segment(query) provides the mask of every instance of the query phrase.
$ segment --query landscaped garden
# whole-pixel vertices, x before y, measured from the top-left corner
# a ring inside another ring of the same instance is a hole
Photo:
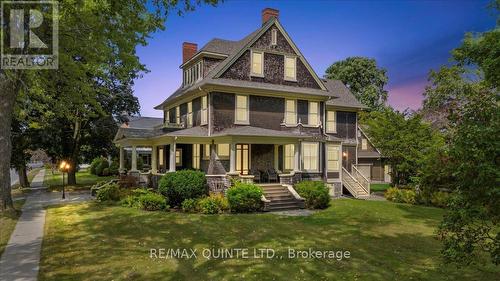
[[[149,212],[134,208],[94,203],[88,203],[48,207],[40,269],[40,280],[231,280],[237,279],[259,280],[383,280],[495,280],[500,273],[500,268],[491,266],[466,266],[442,265],[439,252],[442,245],[435,237],[436,228],[444,213],[444,209],[386,202],[341,199],[332,201],[330,208],[306,217],[289,217],[263,213],[210,215],[190,214],[175,212]],[[214,248],[271,248],[284,259],[205,259],[201,254],[202,250]],[[350,251],[350,258],[339,261],[332,259],[288,259],[287,252],[289,247],[294,249],[337,250]],[[150,259],[151,248],[197,249],[198,259]]]

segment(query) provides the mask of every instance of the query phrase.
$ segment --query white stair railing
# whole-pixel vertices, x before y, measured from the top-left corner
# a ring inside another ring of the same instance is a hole
[[[359,182],[361,186],[369,196],[370,192],[370,181],[359,171],[355,165],[352,165],[352,173],[354,178]]]

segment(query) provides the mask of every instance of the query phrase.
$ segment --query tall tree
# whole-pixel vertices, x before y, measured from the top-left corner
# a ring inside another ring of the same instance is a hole
[[[381,110],[385,105],[388,93],[384,88],[388,81],[385,69],[378,67],[374,59],[362,57],[350,57],[344,60],[336,62],[327,68],[325,77],[329,79],[336,79],[342,81],[351,91],[362,104],[373,110]]]
[[[59,69],[54,71],[14,70],[0,70],[0,147],[0,154],[6,159],[0,162],[0,183],[1,195],[0,210],[13,208],[10,186],[11,134],[12,117],[16,99],[26,83],[27,73],[37,73],[33,77],[42,81],[44,93],[53,99],[54,112],[71,123],[73,140],[70,158],[75,160],[79,152],[80,130],[83,122],[98,115],[102,110],[98,104],[96,87],[100,89],[109,89],[116,85],[126,85],[147,69],[140,62],[135,50],[138,45],[146,45],[148,36],[156,30],[163,29],[166,16],[173,11],[178,13],[193,10],[196,5],[203,3],[215,4],[218,0],[188,0],[180,1],[162,0],[149,2],[140,0],[70,1],[59,1]],[[8,21],[2,22],[2,32],[7,39],[9,35]],[[37,34],[44,40],[50,34]],[[27,48],[22,50],[22,54],[28,52]]]

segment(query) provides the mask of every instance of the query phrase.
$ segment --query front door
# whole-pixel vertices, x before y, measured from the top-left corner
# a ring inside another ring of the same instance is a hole
[[[244,175],[248,175],[249,171],[249,144],[237,144],[236,147],[236,169],[240,174]]]

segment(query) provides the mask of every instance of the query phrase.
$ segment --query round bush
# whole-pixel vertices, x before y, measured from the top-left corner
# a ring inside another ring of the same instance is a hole
[[[109,164],[107,160],[103,158],[102,159],[98,165],[97,166],[95,171],[97,176],[103,176],[104,170],[105,169],[109,168]],[[109,175],[109,171],[108,169],[108,173]]]
[[[164,210],[168,208],[165,198],[161,195],[156,193],[150,192],[146,194],[140,195],[138,198],[139,203],[141,208],[145,210],[150,211]]]
[[[229,206],[232,212],[243,213],[258,211],[262,209],[263,203],[261,199],[263,195],[263,191],[262,188],[254,184],[237,182],[236,181],[235,185],[227,190],[226,196],[229,203]]]
[[[90,173],[96,175],[97,175],[96,170],[98,166],[99,166],[102,161],[103,158],[101,157],[96,157],[98,158],[94,158],[91,163],[90,168]]]
[[[303,181],[298,183],[294,186],[297,192],[301,197],[305,199],[305,207],[311,209],[324,209],[328,207],[330,203],[330,197],[328,188],[323,182],[319,181]]]
[[[119,173],[119,163],[117,161],[113,161],[110,166],[109,169],[109,171],[110,175],[118,175]]]
[[[111,184],[106,186],[99,189],[96,194],[96,199],[101,202],[108,201],[116,201],[120,200],[120,190],[118,185],[116,184]]]
[[[229,208],[229,204],[226,198],[219,194],[220,195],[211,195],[208,197],[203,198],[198,201],[198,205],[197,208],[201,213],[206,214],[217,214],[222,213],[228,210]]]
[[[208,194],[208,189],[204,172],[189,170],[182,170],[171,173],[168,173],[162,177],[159,183],[159,192],[167,198],[169,203],[173,206],[180,206],[184,200],[189,199],[198,198]]]
[[[384,194],[384,196],[387,200],[392,201],[397,203],[401,203],[416,204],[417,200],[417,195],[415,191],[411,189],[402,189],[394,187],[390,187],[392,188],[388,188]]]

